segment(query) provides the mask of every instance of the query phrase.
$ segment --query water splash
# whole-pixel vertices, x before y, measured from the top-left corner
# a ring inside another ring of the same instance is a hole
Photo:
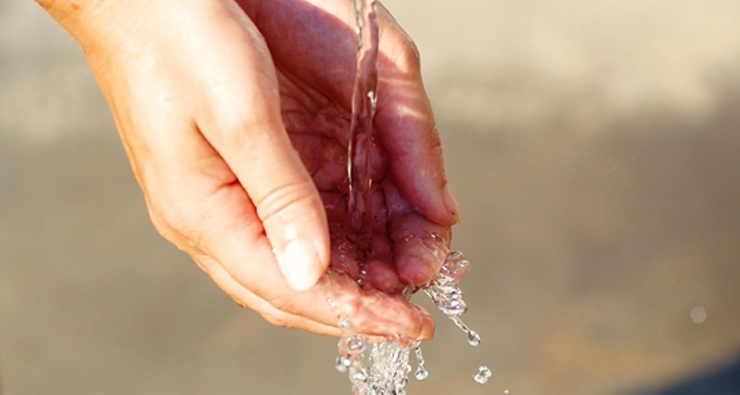
[[[340,339],[338,348],[339,354],[336,366],[340,372],[347,372],[355,394],[360,395],[402,395],[406,393],[405,387],[408,382],[408,375],[411,370],[409,358],[411,348],[402,346],[398,339],[388,339],[382,342],[372,343],[365,337],[357,334],[352,330],[348,320],[343,318],[343,327],[348,329],[344,330]]]
[[[405,387],[408,382],[408,376],[412,369],[410,362],[410,354],[413,349],[418,365],[413,374],[419,380],[424,380],[430,375],[425,366],[425,360],[419,343],[399,336],[387,338],[383,341],[374,343],[367,338],[354,332],[350,322],[346,317],[341,317],[339,326],[342,332],[339,342],[339,356],[336,361],[336,368],[341,372],[348,372],[354,393],[358,395],[401,395],[406,393]],[[421,288],[432,300],[439,310],[449,318],[462,330],[467,334],[469,344],[474,347],[480,345],[480,336],[463,322],[460,317],[468,309],[457,282],[470,268],[470,264],[459,251],[453,251],[448,257],[437,277]],[[482,365],[473,377],[476,382],[485,384],[491,376],[491,370]]]
[[[356,70],[352,100],[352,111],[348,149],[347,169],[349,190],[348,203],[349,225],[348,234],[360,251],[370,251],[372,239],[372,168],[371,157],[376,132],[373,127],[377,98],[377,65],[379,32],[376,11],[376,0],[354,0],[358,45]],[[355,333],[348,318],[340,315],[339,327],[342,332],[338,345],[339,354],[335,366],[339,371],[348,373],[355,395],[405,395],[408,376],[412,369],[409,360],[412,347],[418,363],[414,376],[419,380],[425,380],[429,375],[419,343],[405,338],[391,337],[379,342],[370,342],[367,337]],[[469,344],[476,347],[481,343],[480,336],[466,326],[459,317],[468,310],[462,292],[457,284],[470,267],[460,251],[450,253],[446,250],[439,254],[440,259],[447,257],[438,276],[422,288],[441,312],[449,318],[467,334]],[[365,269],[361,262],[358,283],[362,286],[365,282]],[[337,308],[331,297],[326,296],[331,306]],[[414,292],[403,292],[408,298]],[[430,234],[430,240],[440,236]]]
[[[463,293],[458,284],[463,275],[467,273],[470,269],[470,264],[460,251],[454,251],[449,254],[447,261],[443,265],[441,269],[440,274],[423,288],[424,291],[443,314],[453,321],[456,326],[466,333],[468,342],[471,346],[476,347],[481,344],[481,338],[479,334],[467,326],[460,317],[463,314],[467,311],[467,305],[464,300]]]

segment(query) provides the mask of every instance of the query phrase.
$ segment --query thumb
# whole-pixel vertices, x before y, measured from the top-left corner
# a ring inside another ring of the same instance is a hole
[[[228,103],[225,107],[231,111],[219,112],[220,117],[215,117],[208,129],[215,133],[207,138],[228,165],[246,192],[255,208],[283,275],[292,288],[299,291],[309,288],[315,284],[329,265],[330,257],[330,241],[327,221],[323,203],[312,179],[291,142],[281,118],[277,89],[264,88],[252,92],[254,96]],[[231,108],[237,102],[251,104],[241,108]]]
[[[330,242],[327,221],[322,202],[311,177],[291,143],[282,121],[280,110],[280,99],[276,73],[269,51],[255,26],[244,16],[236,25],[226,23],[216,32],[227,31],[228,39],[218,36],[209,42],[241,43],[245,41],[248,45],[221,45],[204,48],[204,57],[208,67],[202,67],[209,91],[209,105],[198,107],[198,111],[206,111],[203,118],[206,127],[200,129],[206,138],[222,157],[245,190],[256,210],[265,234],[272,248],[283,275],[291,287],[297,290],[303,290],[313,286],[329,264],[330,256]]]
[[[243,125],[240,129],[244,136],[229,144],[220,152],[246,191],[255,208],[284,277],[292,288],[299,291],[309,288],[315,284],[328,266],[330,258],[330,241],[323,203],[312,179],[292,145],[280,119],[275,122]]]
[[[239,172],[238,176],[255,206],[282,272],[293,289],[300,291],[313,286],[328,266],[330,258],[330,241],[326,216],[323,204],[311,177],[293,147],[281,123],[280,136],[262,142],[260,152],[254,154],[248,168]]]

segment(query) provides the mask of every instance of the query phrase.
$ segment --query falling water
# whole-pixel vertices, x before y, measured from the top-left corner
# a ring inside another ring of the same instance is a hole
[[[371,171],[371,154],[374,142],[373,122],[377,100],[378,23],[376,17],[376,0],[353,0],[356,13],[356,22],[358,41],[357,65],[352,98],[352,112],[347,167],[349,186],[348,206],[350,234],[357,235],[353,241],[361,251],[369,251],[372,236]],[[347,317],[340,316],[339,327],[342,331],[338,346],[339,355],[336,361],[337,370],[348,373],[355,395],[405,395],[408,376],[411,371],[410,356],[412,349],[417,361],[417,368],[413,375],[419,380],[423,380],[429,376],[419,342],[397,336],[388,338],[381,342],[370,342],[366,337],[356,333]],[[467,309],[462,292],[457,284],[462,275],[469,270],[469,263],[459,251],[450,253],[438,276],[422,288],[441,312],[466,333],[469,345],[478,346],[481,341],[480,336],[463,322],[460,317]],[[485,383],[491,374],[487,367],[481,366],[474,377],[477,382]],[[363,282],[364,269],[361,265],[359,283]],[[331,298],[327,296],[331,305]]]
[[[404,388],[408,382],[408,375],[411,371],[410,356],[412,349],[417,359],[417,367],[413,375],[419,380],[427,379],[429,373],[425,366],[425,360],[418,342],[398,336],[388,338],[384,341],[377,343],[370,342],[365,336],[355,333],[349,320],[343,316],[340,320],[339,326],[342,331],[338,346],[339,355],[336,362],[336,368],[341,372],[348,372],[355,394],[360,395],[402,395],[406,393]],[[473,347],[479,346],[481,342],[480,336],[463,322],[460,316],[467,311],[467,305],[463,298],[463,294],[456,282],[470,269],[470,264],[459,251],[453,251],[449,255],[436,278],[422,287],[424,293],[428,295],[439,310],[466,333],[468,342]],[[485,384],[491,376],[490,368],[481,365],[473,376],[476,383]]]
[[[354,241],[361,251],[368,251],[372,233],[372,208],[370,191],[372,186],[371,169],[371,152],[373,147],[374,135],[373,123],[376,105],[377,93],[378,26],[375,8],[377,0],[353,0],[355,8],[358,43],[358,48],[356,70],[352,99],[352,111],[348,149],[348,160],[347,167],[349,182],[349,191],[348,202],[349,222],[352,232],[348,233],[359,235]]]

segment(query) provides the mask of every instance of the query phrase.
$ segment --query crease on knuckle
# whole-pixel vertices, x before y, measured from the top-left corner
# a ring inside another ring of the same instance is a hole
[[[299,182],[288,183],[281,185],[273,189],[263,196],[256,204],[258,216],[263,223],[269,222],[278,218],[285,221],[291,221],[295,219],[289,216],[299,214],[297,213],[289,213],[289,208],[303,202],[313,205],[317,202],[313,201],[318,198],[316,194],[308,188],[305,183]]]
[[[291,311],[293,305],[287,297],[277,295],[265,300],[272,307],[260,313],[266,321],[271,324],[276,326],[288,328],[301,328],[299,321]]]
[[[280,311],[270,311],[268,312],[262,312],[261,315],[268,323],[275,326],[287,328],[291,328],[295,327],[294,320],[291,319],[290,315],[284,312]]]
[[[173,244],[179,249],[188,252],[201,251],[195,246],[198,246],[202,238],[199,232],[195,230],[194,219],[188,210],[177,206],[164,208],[160,207],[156,208],[149,204],[148,206],[149,216],[153,226],[159,235]]]

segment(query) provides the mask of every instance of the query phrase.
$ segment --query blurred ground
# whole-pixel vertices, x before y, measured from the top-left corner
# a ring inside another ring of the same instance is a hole
[[[681,0],[564,1],[391,0],[385,3],[417,41],[424,59],[424,72],[442,133],[449,175],[463,210],[464,224],[457,227],[454,244],[474,262],[474,273],[462,283],[471,308],[465,319],[483,335],[484,345],[472,350],[452,324],[439,320],[437,338],[424,347],[430,379],[410,385],[409,394],[511,394],[628,395],[738,394],[740,369],[740,26],[740,2]],[[105,106],[76,44],[31,0],[0,1],[0,273],[0,375],[3,394],[349,394],[347,378],[334,371],[335,340],[268,326],[255,314],[235,307],[187,258],[154,233]],[[495,374],[485,387],[472,382],[471,373],[484,362]]]

